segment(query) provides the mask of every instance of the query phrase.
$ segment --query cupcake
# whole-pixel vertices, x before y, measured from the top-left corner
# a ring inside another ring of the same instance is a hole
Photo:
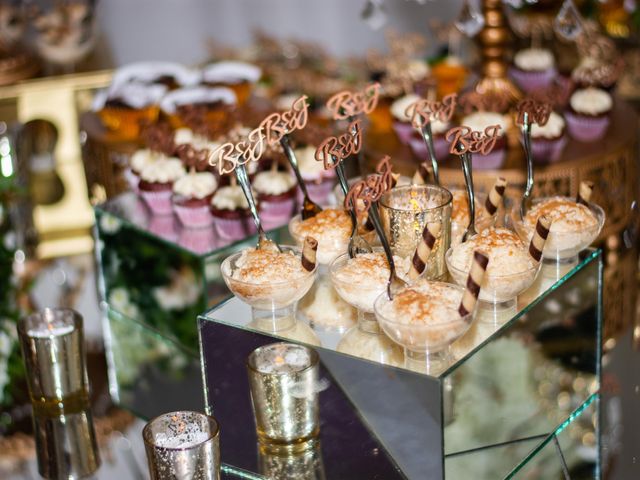
[[[329,205],[330,198],[335,179],[335,170],[325,170],[323,163],[315,160],[316,146],[308,145],[294,150],[298,163],[298,167],[310,197],[315,202],[321,205]],[[302,192],[299,190],[298,200],[301,204],[303,200]]]
[[[199,77],[199,73],[184,66],[178,63],[170,62],[138,62],[126,65],[115,71],[112,80],[112,86],[117,87],[131,82],[149,85],[154,84],[164,85],[167,89],[173,89],[197,84]]]
[[[540,89],[548,87],[556,75],[555,62],[552,52],[546,49],[536,48],[529,48],[521,50],[515,54],[513,61],[515,66],[511,69],[511,75],[522,89],[528,93]]]
[[[297,183],[291,173],[287,172],[277,171],[272,169],[267,171],[258,172],[253,179],[252,184],[257,196],[260,213],[265,229],[272,229],[286,224],[295,212],[296,202],[295,203]]]
[[[580,141],[589,142],[601,139],[605,134],[610,122],[609,116],[613,106],[613,98],[606,90],[591,88],[582,89],[575,91],[570,98],[568,111],[566,113],[566,117],[568,124],[568,129],[571,136]]]
[[[565,122],[562,116],[555,112],[551,112],[547,123],[543,126],[533,123],[531,127],[532,152],[535,161],[539,163],[546,163],[558,161],[567,141],[565,133]]]
[[[138,83],[129,83],[110,88],[107,94],[101,97],[94,107],[105,127],[123,140],[135,140],[140,136],[141,124],[155,122],[158,117],[160,100],[167,90],[164,85],[146,85]]]
[[[251,64],[235,61],[222,61],[210,65],[204,68],[202,74],[202,83],[211,86],[225,86],[234,90],[238,100],[238,104],[242,105],[247,101],[250,95],[252,86],[261,78],[262,72],[260,68]]]
[[[215,193],[211,199],[210,208],[216,230],[220,237],[229,240],[238,240],[255,233],[256,229],[249,210],[249,206],[245,196],[240,186],[232,184],[220,187]]]
[[[186,173],[181,161],[177,158],[167,157],[158,160],[144,167],[140,174],[139,191],[140,195],[153,213],[162,215],[171,213],[172,209],[171,199],[173,190],[173,184]]]
[[[140,149],[134,152],[129,159],[129,168],[125,170],[124,175],[132,191],[138,193],[138,188],[140,180],[140,174],[145,167],[152,164],[158,160],[166,157],[162,153],[154,151],[148,148]]]
[[[445,138],[446,133],[450,127],[450,123],[435,119],[430,121],[433,142],[435,153],[437,160],[442,161],[446,159],[449,155],[449,145]],[[414,130],[409,140],[409,144],[415,156],[422,160],[426,159],[428,154],[427,148],[421,133]]]
[[[181,223],[188,228],[197,228],[211,225],[212,221],[210,210],[210,205],[211,199],[217,186],[217,181],[215,176],[211,173],[206,171],[199,172],[193,171],[175,181],[173,185],[173,208]]]
[[[406,109],[421,98],[417,95],[413,94],[409,94],[399,98],[392,103],[390,107],[390,111],[393,118],[393,127],[399,139],[403,144],[407,144],[414,130],[410,116],[406,115]]]
[[[231,89],[225,88],[190,87],[181,89],[175,90],[165,95],[160,104],[163,114],[167,115],[171,124],[175,128],[179,128],[189,124],[190,117],[199,116],[209,124],[221,124],[228,118],[229,114],[230,108],[236,104],[236,95]]]
[[[460,123],[469,127],[474,131],[484,132],[487,127],[494,125],[500,125],[500,134],[492,151],[485,155],[476,152],[473,156],[473,167],[480,169],[496,169],[501,167],[505,159],[507,143],[506,136],[506,131],[508,127],[508,121],[506,117],[500,113],[479,111],[471,114],[464,117]]]

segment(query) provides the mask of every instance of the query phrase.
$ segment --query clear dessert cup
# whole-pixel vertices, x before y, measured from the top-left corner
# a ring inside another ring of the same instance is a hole
[[[300,213],[290,220],[289,225],[289,232],[298,245],[302,246],[306,236],[310,234],[318,241],[317,256],[317,262],[322,265],[329,265],[339,256],[347,252],[351,230],[351,226],[341,232],[336,229],[331,231],[307,233],[301,228],[302,222]]]
[[[591,203],[587,206],[596,219],[595,224],[579,228],[560,230],[552,223],[548,237],[543,250],[543,264],[558,264],[574,266],[578,264],[578,254],[594,242],[602,230],[605,220],[605,214],[602,208],[595,204]],[[521,218],[519,206],[514,206],[511,211],[510,220],[513,228],[523,241],[528,244],[531,240],[535,229],[535,222],[529,225]],[[546,201],[551,198],[533,199],[532,207]],[[554,197],[561,200],[574,201],[574,199],[567,197]]]
[[[392,302],[384,291],[376,300],[374,306],[375,315],[379,324],[388,337],[405,349],[405,368],[436,376],[446,370],[453,360],[450,350],[450,346],[467,332],[474,320],[475,310],[463,317],[458,314],[457,309],[448,315],[429,323],[419,323],[409,316],[394,316],[388,312],[388,307]],[[458,302],[462,299],[465,289],[459,286],[442,282],[424,282],[428,287],[432,288],[455,291]]]
[[[501,275],[496,274],[488,270],[485,273],[478,299],[478,306],[479,310],[497,311],[510,310],[514,308],[517,304],[516,300],[518,296],[526,290],[533,284],[540,269],[540,264],[538,264],[519,272]],[[446,255],[446,259],[447,267],[452,278],[457,285],[464,287],[467,283],[469,271],[468,269],[463,270],[455,267],[451,261],[451,256],[454,248],[450,248]]]
[[[467,195],[466,191],[458,189],[450,189],[453,196],[453,204],[451,222],[451,237],[450,246],[454,247],[460,244],[468,226],[469,218],[468,208],[467,206],[467,214],[463,217],[457,220],[455,215],[457,196],[464,193],[465,204],[468,203],[466,199]],[[498,216],[502,210],[501,206],[495,216],[490,216],[483,207],[486,199],[486,195],[476,195],[475,202],[475,228],[478,233],[494,225]]]
[[[309,290],[315,281],[317,266],[310,272],[305,272],[280,281],[271,281],[267,283],[245,281],[234,278],[232,275],[243,252],[238,252],[228,257],[221,263],[221,270],[224,281],[233,294],[252,308],[252,315],[254,320],[270,319],[276,329],[290,318],[295,322],[295,314],[296,304]],[[282,252],[293,252],[297,258],[301,260],[301,251],[298,247],[288,246],[281,246]]]
[[[381,220],[393,254],[403,258],[411,258],[421,240],[424,228],[427,223],[436,222],[441,223],[441,233],[432,251],[425,275],[427,279],[443,280],[446,276],[445,254],[450,245],[450,230],[452,206],[452,195],[450,191],[444,188],[433,185],[410,185],[394,188],[382,196],[380,202],[380,210]]]

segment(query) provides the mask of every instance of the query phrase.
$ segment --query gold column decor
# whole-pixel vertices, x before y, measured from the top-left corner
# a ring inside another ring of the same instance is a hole
[[[475,88],[478,93],[495,92],[508,93],[515,102],[522,97],[522,93],[507,76],[508,64],[507,59],[508,49],[513,37],[508,25],[502,0],[482,0],[482,11],[485,21],[485,25],[478,35],[477,39],[482,58],[481,72],[482,76]]]

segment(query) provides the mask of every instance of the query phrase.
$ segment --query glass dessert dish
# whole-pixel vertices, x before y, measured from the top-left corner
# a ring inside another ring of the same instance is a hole
[[[515,233],[503,228],[490,228],[472,237],[463,243],[451,248],[446,254],[446,263],[450,274],[455,283],[465,287],[472,262],[474,250],[480,249],[490,257],[488,268],[484,276],[479,295],[479,308],[496,311],[513,308],[516,304],[516,297],[532,285],[540,268],[540,264],[534,261],[530,256],[526,245]]]
[[[469,209],[468,205],[467,192],[463,190],[450,189],[453,197],[451,219],[451,248],[460,244],[469,223]],[[476,195],[475,204],[475,227],[477,232],[480,232],[487,228],[491,227],[495,222],[496,216],[490,216],[483,206],[486,198],[484,195],[480,196]]]
[[[575,266],[578,261],[578,254],[596,240],[605,222],[605,214],[601,206],[591,203],[587,206],[576,203],[574,199],[567,197],[547,197],[533,200],[530,208],[522,220],[519,208],[513,207],[510,217],[514,229],[524,242],[529,242],[533,235],[538,218],[542,215],[547,215],[552,222],[549,234],[543,250],[543,260],[544,264],[555,263]]]
[[[405,368],[437,376],[448,367],[452,359],[449,350],[451,344],[467,332],[474,318],[475,309],[462,317],[458,311],[465,289],[459,286],[441,282],[422,281],[402,289],[390,300],[385,292],[377,298],[374,305],[375,315],[381,327],[390,339],[405,348]]]
[[[312,236],[318,241],[317,258],[318,263],[325,265],[329,265],[334,259],[347,251],[352,227],[352,223],[351,218],[346,210],[335,208],[324,209],[324,210],[313,217],[302,221],[300,214],[292,218],[289,224],[289,231],[298,245],[302,245],[306,236]]]
[[[385,336],[379,326],[374,313],[374,304],[376,299],[386,291],[389,274],[389,270],[386,259],[381,249],[377,249],[371,254],[361,254],[354,258],[350,258],[348,254],[344,254],[334,260],[329,269],[331,280],[339,296],[347,303],[357,309],[358,324],[346,333],[338,345],[338,351],[386,364],[401,366],[403,357],[402,350]],[[400,259],[396,258],[398,272],[407,271],[404,265],[400,265]]]
[[[411,258],[422,238],[422,233],[427,223],[441,223],[441,234],[435,243],[425,275],[430,279],[443,279],[446,275],[445,254],[450,244],[450,229],[452,206],[452,195],[447,189],[433,185],[410,185],[394,188],[382,196],[380,202],[380,211],[382,223],[393,253],[402,258]]]
[[[245,303],[251,306],[254,320],[263,319],[270,319],[275,323],[280,323],[278,319],[289,318],[295,319],[295,304],[309,291],[316,277],[317,264],[312,271],[308,271],[303,268],[301,251],[298,247],[288,246],[281,246],[282,252],[276,252],[265,250],[247,249],[227,257],[221,264],[221,271],[225,282],[232,293]]]

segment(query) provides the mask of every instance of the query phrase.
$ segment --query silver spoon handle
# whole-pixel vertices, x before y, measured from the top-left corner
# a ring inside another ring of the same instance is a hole
[[[469,232],[475,232],[475,196],[472,172],[472,160],[471,153],[466,152],[460,155],[466,187],[469,204],[469,212],[470,220],[466,230]]]
[[[373,202],[370,207],[369,214],[370,217],[382,244],[386,256],[390,267],[390,274],[387,286],[387,292],[390,299],[391,297],[391,284],[396,275],[395,265],[392,252],[386,236],[383,229],[380,218],[378,209],[377,202]]]
[[[439,175],[439,169],[437,159],[435,154],[435,150],[433,142],[433,137],[430,123],[426,123],[421,126],[420,131],[425,142],[432,166],[433,172],[434,181],[437,186],[440,186]]]
[[[297,159],[289,141],[288,135],[285,134],[281,139],[280,143],[282,147],[294,173],[296,177],[301,190],[305,198],[309,197],[307,190],[306,185],[303,179],[299,170]]]
[[[527,207],[527,203],[531,196],[534,184],[533,161],[531,146],[531,125],[529,121],[528,113],[524,111],[524,119],[522,127],[521,126],[522,131],[525,155],[527,166],[527,181],[525,190],[520,207],[521,215],[524,219]]]
[[[244,164],[240,164],[235,168],[236,177],[241,188],[246,198],[255,224],[258,232],[261,236],[265,234],[261,224],[260,218],[258,214],[256,203],[251,190],[249,181],[245,166]]]

